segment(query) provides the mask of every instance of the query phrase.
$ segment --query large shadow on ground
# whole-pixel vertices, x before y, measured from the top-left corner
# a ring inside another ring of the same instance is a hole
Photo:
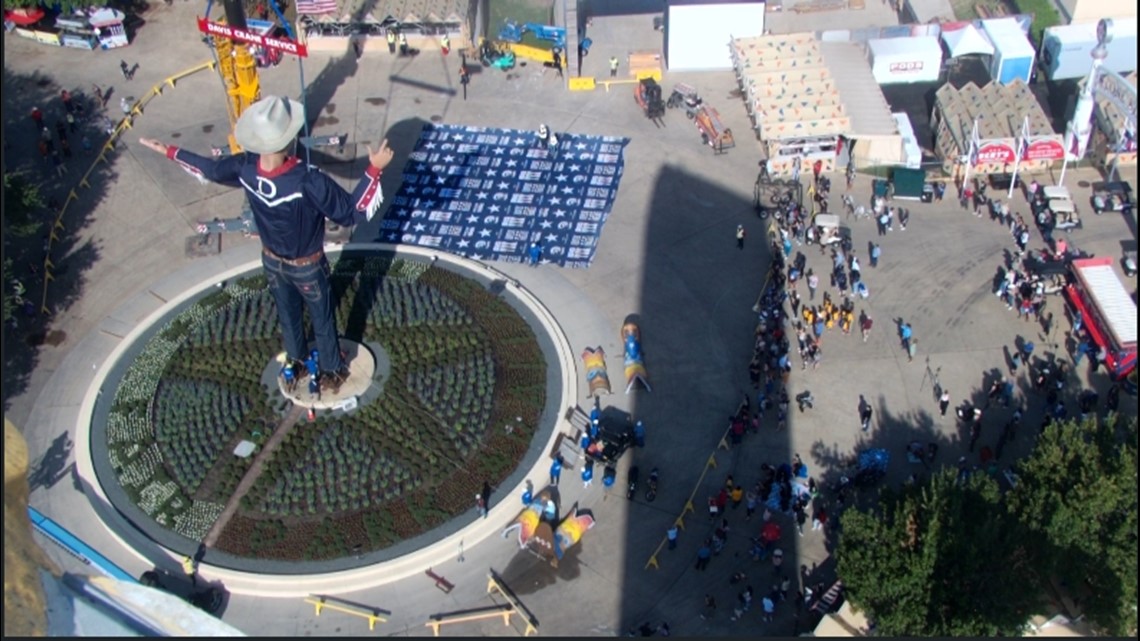
[[[15,323],[3,326],[3,371],[0,375],[0,394],[5,410],[10,410],[12,400],[27,391],[30,376],[38,364],[41,351],[67,341],[67,329],[55,320],[80,298],[86,285],[86,272],[101,256],[97,243],[86,237],[92,215],[107,193],[107,186],[116,176],[114,165],[117,151],[107,151],[105,163],[94,163],[100,148],[108,138],[99,121],[104,114],[116,120],[122,116],[99,109],[88,87],[60,87],[50,75],[14,73],[5,66],[2,77],[3,97],[3,173],[20,173],[26,181],[38,186],[45,206],[31,212],[31,218],[39,222],[38,229],[27,235],[12,234],[10,212],[5,212],[3,232],[4,260],[11,260],[12,269],[4,275],[19,280],[26,290],[22,297],[29,305],[16,311]],[[38,106],[66,171],[59,173],[50,159],[43,158],[38,148],[39,134],[30,113]],[[61,93],[65,89],[71,92],[74,102],[83,105],[87,117],[79,119],[74,130],[67,127]],[[63,120],[72,158],[67,158],[55,126]],[[50,258],[52,266],[50,282],[45,276],[45,258]],[[88,188],[78,184],[92,165],[96,164],[87,179]],[[66,202],[66,212],[55,226],[58,212]],[[85,153],[83,139],[89,140],[92,150]]]
[[[756,618],[741,626],[728,621],[737,592],[746,585],[729,585],[730,574],[744,568],[751,576],[757,604],[774,582],[797,565],[789,527],[781,544],[788,557],[780,574],[747,560],[751,537],[759,533],[760,514],[746,522],[744,505],[725,511],[731,529],[724,548],[703,572],[695,569],[696,551],[721,522],[708,516],[707,501],[724,487],[728,475],[748,489],[758,482],[762,462],[777,466],[790,460],[788,437],[795,422],[782,432],[775,430],[775,408],[769,411],[758,433],[745,435],[742,443],[726,451],[717,447],[744,395],[756,399],[747,368],[753,355],[757,314],[751,310],[762,290],[770,260],[765,234],[767,223],[758,219],[746,189],[730,191],[684,169],[666,165],[655,178],[649,205],[638,299],[631,299],[628,314],[638,317],[652,392],[639,391],[633,402],[633,415],[647,424],[647,447],[632,450],[632,463],[639,467],[642,478],[655,467],[660,471],[658,496],[651,503],[639,492],[630,506],[623,550],[624,568],[620,633],[649,623],[669,622],[675,634],[690,635],[700,629],[696,616],[705,593],[714,595],[720,607],[716,618],[706,624],[719,635],[755,629]],[[660,568],[646,566],[669,526],[682,514],[691,496],[694,511],[686,514],[677,549],[663,548],[656,558]],[[743,224],[747,232],[745,247],[738,250],[734,236],[737,224]],[[791,634],[791,618],[770,629],[772,633]],[[624,384],[620,370],[613,373],[617,388]],[[711,456],[717,464],[704,472]]]

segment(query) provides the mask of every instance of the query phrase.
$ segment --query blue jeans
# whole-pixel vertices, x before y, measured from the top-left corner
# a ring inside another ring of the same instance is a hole
[[[282,328],[287,358],[303,361],[309,354],[303,321],[304,307],[308,307],[319,353],[320,370],[328,372],[337,372],[344,367],[340,352],[329,275],[331,271],[326,257],[322,256],[319,262],[302,267],[291,266],[263,253],[262,260],[269,287],[275,299]]]

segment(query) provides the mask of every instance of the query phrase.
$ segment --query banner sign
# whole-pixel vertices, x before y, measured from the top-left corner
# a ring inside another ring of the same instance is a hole
[[[247,30],[236,29],[228,25],[210,21],[202,17],[198,17],[198,27],[200,31],[209,35],[222,37],[257,46],[303,57],[307,57],[307,47],[287,38],[280,38],[261,35]]]
[[[1010,145],[1003,143],[988,143],[982,145],[978,150],[975,157],[975,164],[990,163],[995,163],[1010,164],[1016,161],[1016,154],[1014,150]]]
[[[1028,146],[1024,156],[1025,160],[1062,160],[1064,157],[1064,148],[1060,141],[1051,139],[1032,141]]]

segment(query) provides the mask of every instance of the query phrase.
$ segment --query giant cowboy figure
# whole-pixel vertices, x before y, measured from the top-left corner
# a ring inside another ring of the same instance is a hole
[[[355,225],[357,215],[372,214],[382,201],[380,174],[394,156],[385,139],[376,151],[369,148],[369,165],[351,195],[317,168],[305,164],[287,152],[305,121],[303,104],[283,97],[267,97],[250,106],[239,118],[233,134],[245,152],[218,159],[204,157],[156,140],[141,138],[140,143],[175,160],[197,177],[224,184],[240,184],[245,190],[263,246],[262,263],[276,304],[283,331],[287,362],[297,371],[304,371],[303,361],[310,352],[303,325],[303,308],[308,305],[318,350],[321,388],[336,395],[349,373],[339,346],[329,278],[330,268],[323,249],[326,217],[343,226]]]

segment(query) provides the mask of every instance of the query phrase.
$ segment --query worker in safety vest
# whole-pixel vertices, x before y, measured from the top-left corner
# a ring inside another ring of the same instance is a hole
[[[399,44],[400,55],[408,55],[408,42],[405,34],[401,32],[398,36]]]
[[[388,46],[390,53],[394,54],[396,51],[396,36],[393,30],[389,29],[387,33],[386,38]]]
[[[196,586],[197,576],[197,563],[193,557],[189,556],[184,556],[182,560],[182,567],[184,572],[191,579],[192,586]]]
[[[448,35],[444,34],[441,41],[441,50],[443,55],[448,55],[450,50],[450,41]]]

